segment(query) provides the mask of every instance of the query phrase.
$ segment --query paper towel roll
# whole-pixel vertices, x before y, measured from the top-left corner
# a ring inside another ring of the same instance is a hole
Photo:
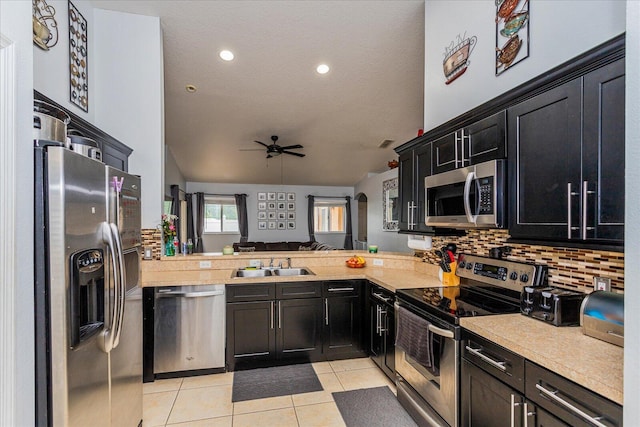
[[[431,236],[408,235],[408,247],[412,249],[419,250],[428,250],[432,248],[432,240]]]

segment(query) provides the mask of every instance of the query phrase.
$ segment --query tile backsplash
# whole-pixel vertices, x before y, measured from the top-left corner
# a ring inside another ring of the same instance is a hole
[[[145,249],[151,248],[152,252],[152,256],[155,261],[161,259],[162,251],[162,234],[161,230],[153,228],[155,229],[141,229],[142,244]]]
[[[465,236],[457,237],[433,237],[433,250],[421,253],[423,261],[438,265],[439,259],[433,252],[447,243],[451,242],[456,244],[459,252],[488,256],[490,248],[505,246],[513,247],[508,259],[516,261],[530,262],[547,265],[549,269],[549,285],[587,292],[591,292],[593,288],[593,276],[599,276],[611,278],[612,291],[624,292],[624,253],[620,252],[601,251],[586,249],[564,248],[524,244],[506,243],[509,236],[507,230],[469,230]]]

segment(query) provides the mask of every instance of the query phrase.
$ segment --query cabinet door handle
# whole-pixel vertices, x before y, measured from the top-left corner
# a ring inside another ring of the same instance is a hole
[[[544,387],[539,384],[534,385],[542,394],[565,408],[570,411],[579,416],[598,427],[607,427],[606,425],[599,422],[598,420],[604,418],[603,416],[593,417],[587,414],[581,410],[565,400],[558,396],[559,390],[550,391]]]
[[[528,403],[525,402],[523,405],[524,420],[524,424],[523,427],[528,427],[528,421],[529,417],[537,415],[535,411],[529,411],[528,407]]]
[[[595,191],[588,191],[588,181],[583,181],[583,186],[582,191],[583,195],[582,202],[582,210],[583,214],[582,221],[582,239],[585,240],[587,239],[587,231],[590,231],[594,230],[594,227],[588,227],[587,224],[588,217],[587,213],[588,203],[588,196],[595,193]]]
[[[325,298],[325,325],[329,325],[328,308],[328,298]]]
[[[504,372],[508,371],[506,367],[504,361],[497,361],[487,356],[482,353],[482,349],[475,349],[467,345],[465,347],[467,351],[479,357],[484,361]]]
[[[510,398],[511,404],[511,427],[515,427],[515,409],[516,407],[521,405],[521,403],[515,401],[515,397],[517,397],[513,394],[512,393]]]
[[[355,288],[353,287],[346,287],[342,288],[329,288],[328,291],[331,292],[339,292],[354,291]]]
[[[278,329],[282,329],[281,326],[281,321],[282,317],[281,312],[281,301],[278,301]]]
[[[387,310],[384,310],[381,306],[380,308],[380,336],[384,336],[382,335],[387,332],[386,323],[386,318]],[[384,326],[383,328],[383,324],[384,322]]]
[[[381,329],[380,322],[380,306],[376,304],[375,309],[376,307],[376,334],[379,335],[380,335],[380,327]]]
[[[275,321],[274,316],[274,301],[271,301],[270,304],[271,325],[271,329],[274,329],[274,325]]]
[[[572,227],[572,208],[571,197],[575,196],[580,194],[572,191],[572,184],[570,181],[567,185],[567,200],[568,198],[567,205],[567,238],[570,239],[572,238],[572,230],[579,230],[579,227]]]

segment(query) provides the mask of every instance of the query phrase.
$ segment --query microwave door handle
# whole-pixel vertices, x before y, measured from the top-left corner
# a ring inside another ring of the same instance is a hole
[[[465,182],[463,199],[465,212],[468,222],[475,224],[477,219],[477,215],[474,215],[471,210],[470,201],[470,189],[474,179],[475,179],[475,172],[471,171],[467,175]]]

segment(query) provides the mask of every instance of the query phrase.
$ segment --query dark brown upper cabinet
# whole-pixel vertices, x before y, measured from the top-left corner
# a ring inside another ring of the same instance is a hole
[[[624,59],[618,59],[554,88],[535,96],[508,109],[508,122],[510,193],[510,236],[515,239],[526,239],[611,244],[622,245],[624,234],[624,170],[625,78]]]

